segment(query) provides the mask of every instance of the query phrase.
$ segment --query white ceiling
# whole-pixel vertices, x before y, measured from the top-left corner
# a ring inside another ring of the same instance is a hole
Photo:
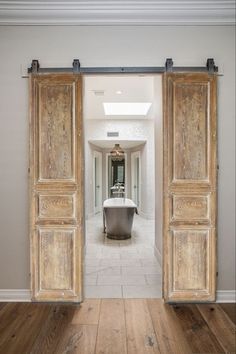
[[[134,75],[136,76],[128,75],[104,75],[98,76],[86,76],[84,79],[84,89],[83,114],[85,119],[152,119],[154,114],[153,103],[146,116],[107,116],[104,111],[103,102],[153,102],[154,77],[150,75],[145,76],[143,75]],[[117,92],[121,92],[121,94],[117,94]]]
[[[124,149],[128,149],[136,147],[141,145],[145,143],[147,141],[143,140],[123,140],[115,139],[117,140],[112,139],[114,140],[89,140],[89,142],[96,146],[106,149],[111,149],[113,148],[115,143],[119,143],[122,148]]]
[[[75,0],[71,1],[61,0],[6,0],[8,1],[0,0],[0,25],[178,25],[182,24],[187,25],[231,25],[235,24],[235,0],[141,0],[106,0],[102,1],[98,0]]]

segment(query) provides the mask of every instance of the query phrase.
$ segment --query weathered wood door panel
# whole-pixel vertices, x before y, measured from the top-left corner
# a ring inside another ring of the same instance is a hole
[[[36,74],[31,76],[31,110],[30,133],[30,227],[31,253],[31,279],[32,297],[34,301],[69,301],[76,302],[82,300],[82,264],[83,228],[83,164],[81,98],[81,79],[79,75],[67,74]]]
[[[164,195],[164,223],[163,227],[164,233],[164,299],[169,302],[184,301],[215,301],[216,253],[216,79],[215,75],[201,74],[187,74],[167,73],[164,79]]]

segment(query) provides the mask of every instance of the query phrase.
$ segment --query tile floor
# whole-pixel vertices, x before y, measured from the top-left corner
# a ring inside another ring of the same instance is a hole
[[[134,215],[134,222],[132,232],[132,238],[128,240],[109,240],[103,232],[102,214],[98,214],[86,221],[86,236],[85,259],[85,298],[161,298],[161,268],[154,254],[154,220],[148,220],[143,218],[138,215]]]

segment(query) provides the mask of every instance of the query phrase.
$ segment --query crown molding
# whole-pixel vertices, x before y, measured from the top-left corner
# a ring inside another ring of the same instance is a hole
[[[57,1],[52,0],[44,1],[39,1],[29,0],[23,1],[19,0],[7,1],[0,0],[0,25],[235,25],[235,0],[184,0],[180,1],[176,0],[168,0],[164,1],[156,0],[127,0],[113,0],[101,1],[97,0],[83,1],[78,0],[72,1],[61,0]]]

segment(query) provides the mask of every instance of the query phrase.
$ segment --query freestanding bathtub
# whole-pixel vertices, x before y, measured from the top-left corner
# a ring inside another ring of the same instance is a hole
[[[137,207],[135,203],[131,200],[126,198],[111,198],[104,201],[103,206],[103,217],[104,233],[106,232],[108,238],[115,239],[126,239],[131,237],[131,232],[133,221],[134,213],[137,212]]]

